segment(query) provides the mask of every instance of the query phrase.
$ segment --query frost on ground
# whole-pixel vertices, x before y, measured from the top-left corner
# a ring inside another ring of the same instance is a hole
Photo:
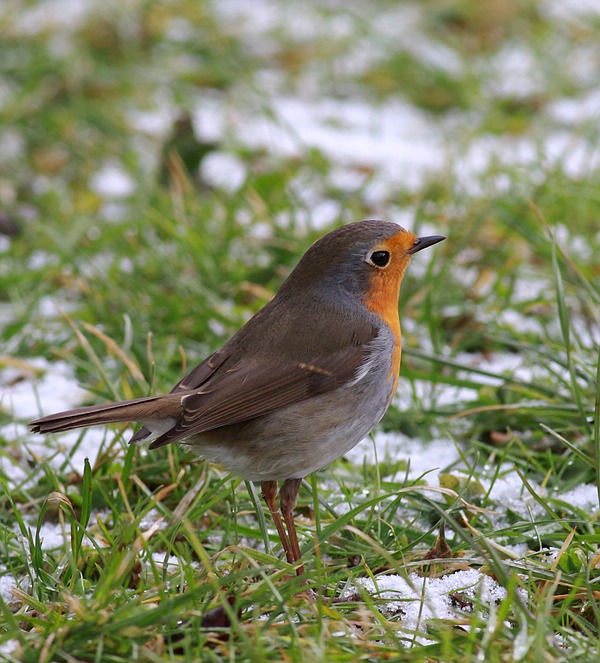
[[[76,385],[73,365],[60,361],[51,363],[42,358],[32,358],[0,372],[1,399],[0,405],[9,416],[9,423],[0,426],[0,434],[9,442],[17,443],[13,455],[0,455],[0,471],[6,476],[9,486],[32,484],[36,481],[38,472],[44,472],[43,459],[54,468],[82,474],[86,457],[93,464],[106,438],[106,429],[102,427],[83,432],[75,430],[56,436],[43,436],[31,434],[26,422],[47,413],[78,407],[89,394]]]
[[[346,454],[345,458],[355,465],[360,466],[365,462],[371,466],[377,463],[406,460],[406,469],[399,470],[394,476],[385,476],[386,480],[402,480],[405,476],[409,482],[424,478],[430,485],[440,485],[436,478],[439,472],[453,466],[460,458],[459,450],[450,438],[443,438],[426,442],[420,439],[411,438],[399,432],[389,432],[377,431],[371,438],[363,441]]]
[[[392,575],[358,579],[353,587],[346,589],[342,599],[366,592],[389,619],[398,622],[398,632],[407,645],[429,643],[428,630],[436,620],[445,620],[463,629],[465,613],[477,614],[483,628],[496,620],[498,605],[507,597],[507,591],[493,579],[475,569],[456,571],[437,578],[426,578],[413,573],[406,576]],[[406,460],[405,467],[387,481],[416,482],[439,488],[441,472],[451,472],[457,475],[465,471],[464,458],[454,440],[442,436],[429,442],[396,433],[378,431],[347,454],[347,460],[357,465]],[[598,491],[594,485],[582,485],[559,494],[551,493],[531,480],[527,489],[519,475],[507,463],[487,478],[484,470],[477,477],[488,500],[488,517],[496,530],[514,526],[516,516],[528,524],[544,518],[545,510],[531,492],[545,499],[558,500],[570,509],[593,513],[598,511]],[[60,362],[51,366],[40,360],[31,361],[32,371],[27,379],[23,379],[23,370],[9,369],[0,374],[0,380],[5,388],[3,406],[11,411],[16,419],[24,421],[39,414],[41,402],[44,412],[79,405],[86,393],[74,387],[75,379],[69,366]],[[64,467],[65,462],[75,472],[82,473],[85,457],[94,460],[106,436],[106,428],[93,429],[82,434],[78,432],[56,436],[56,443],[28,434],[23,423],[3,426],[6,439],[19,439],[23,454],[20,460],[13,457],[0,456],[0,469],[12,484],[35,480],[35,471],[28,466],[28,454],[37,459],[45,458],[51,465]],[[56,523],[31,521],[26,524],[33,536],[37,535],[48,554],[55,554],[70,547],[70,525],[64,521]],[[153,553],[150,559],[141,552],[144,574],[166,573],[173,577],[182,571],[182,560],[165,553]],[[12,590],[27,582],[27,577],[15,578],[6,574],[0,578],[0,594],[7,603],[14,602]],[[143,532],[159,527],[160,513],[153,509],[139,523]],[[526,546],[512,547],[526,569],[531,552]],[[404,517],[399,508],[397,518]],[[546,550],[549,556],[556,550]],[[516,369],[512,364],[504,368]],[[536,524],[538,531],[544,526]],[[91,544],[86,538],[84,546]]]
[[[406,633],[405,644],[428,644],[434,642],[426,637],[428,626],[432,620],[447,620],[460,624],[466,613],[479,613],[482,624],[493,618],[497,607],[508,595],[507,591],[490,577],[474,569],[462,570],[436,578],[428,578],[412,573],[405,577],[398,575],[382,575],[373,579],[367,578],[359,579],[354,586],[347,588],[341,598],[346,599],[354,598],[357,593],[365,592],[371,596],[379,609],[385,616],[398,622],[399,631]]]
[[[12,591],[18,588],[17,580],[10,574],[0,575],[0,598],[9,606],[17,602]],[[5,573],[5,569],[0,569],[0,573]]]
[[[37,473],[43,471],[43,459],[54,468],[82,474],[86,457],[93,464],[102,447],[111,436],[106,427],[97,427],[83,431],[72,431],[56,436],[41,436],[30,434],[24,422],[39,415],[80,405],[88,393],[76,386],[72,367],[62,361],[51,364],[41,359],[34,359],[26,363],[30,371],[19,368],[9,368],[0,373],[0,383],[3,387],[2,407],[12,415],[13,422],[3,425],[0,432],[6,440],[17,442],[17,453],[0,455],[0,471],[6,478],[9,486],[24,486],[36,481]],[[459,446],[447,435],[430,441],[410,438],[398,432],[376,431],[372,437],[364,440],[344,457],[356,466],[382,464],[397,468],[393,475],[383,477],[389,482],[421,482],[439,488],[439,475],[443,472],[466,472]],[[481,484],[493,508],[490,517],[497,528],[506,527],[515,514],[529,522],[543,515],[543,508],[526,488],[511,466],[507,465],[493,473],[493,481],[478,473]],[[598,509],[598,494],[594,486],[580,486],[562,494],[550,493],[531,481],[529,488],[544,498],[549,497],[589,513]],[[412,395],[422,404],[435,400],[436,405],[468,398],[470,390],[459,390],[441,385],[435,395],[420,392],[418,382],[413,385],[418,392]],[[499,365],[511,372],[519,370],[521,375],[525,369],[511,363],[504,366],[501,355],[483,366],[489,371],[499,373]],[[408,406],[405,395],[397,401],[402,409]],[[54,533],[46,532],[47,539],[54,541]]]
[[[535,523],[538,532],[560,528],[559,521],[551,521],[546,524],[536,523],[545,520],[546,512],[541,500],[550,504],[559,503],[562,508],[571,512],[596,513],[600,507],[597,487],[592,484],[584,484],[562,492],[550,491],[530,478],[526,485],[510,463],[505,463],[499,467],[481,468],[473,478],[454,440],[444,436],[430,441],[411,438],[403,434],[377,431],[370,440],[365,440],[345,455],[356,466],[381,464],[385,467],[397,468],[400,460],[400,469],[394,469],[393,474],[381,476],[387,483],[396,482],[403,486],[415,482],[431,488],[440,488],[440,476],[449,474],[456,479],[457,485],[462,486],[470,479],[477,484],[476,492],[479,497],[486,496],[485,516],[493,526],[494,530],[510,529],[515,526],[515,519],[529,524]],[[515,546],[514,551],[517,556],[524,556],[530,551],[524,546]],[[428,491],[428,498],[441,501],[441,495]],[[398,509],[397,517],[402,518],[402,509]],[[469,450],[463,448],[462,453],[468,456]],[[505,543],[502,539],[496,539],[499,544]],[[425,530],[431,525],[423,524]]]
[[[215,4],[216,13],[228,31],[267,57],[259,75],[260,100],[255,97],[254,87],[243,83],[227,93],[202,94],[193,113],[195,129],[201,141],[216,141],[230,149],[244,148],[267,149],[270,154],[288,156],[302,155],[308,147],[322,151],[345,173],[355,191],[362,172],[363,196],[374,205],[400,189],[416,191],[431,177],[452,179],[460,193],[489,194],[490,190],[505,191],[513,183],[500,171],[522,166],[532,184],[544,180],[546,171],[556,169],[576,179],[600,166],[600,155],[596,132],[584,131],[585,125],[597,118],[598,82],[581,80],[582,96],[556,100],[534,117],[528,130],[519,135],[472,131],[478,114],[456,112],[443,117],[433,116],[402,97],[401,93],[385,101],[345,95],[322,94],[333,87],[319,66],[307,67],[291,91],[288,78],[277,66],[278,59],[268,57],[277,51],[283,33],[293,42],[316,38],[318,32],[340,40],[353,33],[352,46],[342,50],[334,65],[339,89],[351,88],[357,73],[375,68],[392,52],[406,52],[429,68],[461,78],[473,69],[484,69],[488,96],[491,101],[532,96],[548,85],[547,73],[539,70],[539,54],[515,38],[490,61],[466,60],[458,51],[430,39],[425,29],[426,9],[417,3],[398,3],[386,11],[372,11],[367,3],[351,3],[353,9],[346,13],[324,11],[318,5],[307,3],[300,12],[290,4],[261,0],[259,13],[253,4],[238,2]],[[556,46],[564,56],[560,63],[568,72],[581,72],[598,53],[581,52],[570,43],[562,43],[560,3],[554,0],[542,4],[549,19],[557,24]],[[227,182],[227,162],[223,161],[220,175],[218,163],[213,164],[212,180]],[[571,17],[592,13],[592,3],[579,1]],[[365,35],[353,22],[368,21],[369,29]]]

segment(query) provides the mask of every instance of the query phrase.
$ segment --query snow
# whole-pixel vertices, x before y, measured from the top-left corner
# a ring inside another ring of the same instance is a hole
[[[0,456],[0,469],[5,472],[10,486],[36,482],[36,474],[44,472],[43,464],[37,462],[31,469],[27,458],[44,459],[55,469],[63,468],[81,475],[86,457],[93,464],[107,435],[105,426],[85,431],[69,431],[58,436],[42,436],[31,433],[25,422],[49,413],[77,407],[90,395],[78,386],[75,379],[73,366],[64,361],[50,362],[43,358],[32,358],[0,371],[1,406],[9,414],[9,423],[0,426],[0,434],[9,442],[18,442],[19,456]]]
[[[540,3],[540,11],[557,22],[566,21],[571,21],[575,19],[588,19],[600,15],[600,6],[596,0],[546,0]]]
[[[226,107],[227,99],[202,96],[193,112],[196,130],[202,139],[268,151],[272,156],[299,157],[308,149],[320,150],[337,165],[338,171],[371,170],[373,175],[364,194],[365,198],[375,200],[390,196],[399,190],[415,192],[434,176],[446,179],[451,171],[456,185],[464,194],[481,195],[490,182],[485,176],[492,165],[497,169],[524,167],[527,171],[527,182],[540,183],[548,170],[559,169],[572,178],[584,177],[600,166],[600,148],[577,130],[578,124],[568,129],[560,129],[539,138],[535,126],[530,134],[519,136],[484,135],[464,143],[470,124],[467,120],[433,118],[425,112],[397,98],[376,105],[369,101],[327,98],[322,96],[311,98],[274,94],[269,101],[271,112],[267,114],[249,104],[232,110]],[[500,173],[496,179],[498,190],[506,190],[511,184],[510,180],[502,180]],[[551,112],[565,114],[568,101],[556,107]],[[453,133],[456,137],[451,145],[447,141]],[[224,172],[219,181],[228,180]],[[571,113],[577,108],[572,104]]]
[[[43,404],[43,412],[47,413],[79,406],[88,393],[78,387],[75,378],[73,365],[63,361],[49,362],[46,358],[37,357],[20,361],[12,367],[10,366],[0,372],[1,398],[1,404],[14,420],[28,420],[41,416],[40,404]]]
[[[307,149],[316,148],[323,152],[345,170],[349,168],[375,169],[383,184],[390,189],[400,187],[413,191],[417,189],[428,175],[438,170],[445,161],[444,141],[440,128],[425,113],[405,102],[397,100],[376,106],[359,100],[313,99],[279,96],[270,99],[271,113],[239,108],[234,112],[216,99],[203,96],[194,111],[195,128],[202,140],[222,141],[232,136],[243,145],[256,149],[267,149],[269,153],[289,157],[302,155]]]
[[[555,497],[575,508],[579,509],[589,514],[597,513],[600,507],[599,502],[599,498],[598,487],[592,484],[583,484],[572,489]]]
[[[527,44],[523,44],[516,41],[512,41],[505,44],[492,58],[492,67],[494,71],[494,75],[488,83],[487,93],[491,96],[524,97],[543,92],[545,84],[543,77],[539,69],[539,64],[537,58],[531,51]]]
[[[7,660],[17,660],[10,657],[15,651],[19,646],[20,643],[18,639],[14,638],[5,641],[0,644],[0,657],[4,654],[7,658]]]
[[[0,596],[5,603],[9,604],[14,603],[15,599],[11,591],[19,586],[15,578],[11,574],[0,575]]]
[[[90,188],[101,197],[108,198],[123,198],[129,196],[135,191],[136,183],[132,176],[128,174],[124,167],[117,160],[111,159],[101,166],[101,167],[90,179]]]
[[[234,149],[240,146],[266,150],[272,155],[301,156],[307,148],[321,149],[337,166],[337,172],[348,173],[348,182],[360,182],[356,169],[372,169],[372,176],[362,195],[371,205],[401,190],[414,192],[433,176],[452,180],[463,193],[475,194],[490,193],[484,186],[506,191],[513,183],[500,172],[487,178],[490,169],[524,167],[523,187],[543,181],[548,170],[559,169],[574,178],[584,176],[600,166],[600,149],[593,133],[580,131],[583,123],[597,124],[599,91],[595,85],[595,68],[582,94],[551,102],[534,116],[530,127],[521,135],[483,133],[474,139],[473,126],[480,120],[476,115],[456,113],[435,117],[405,100],[401,92],[383,102],[352,95],[327,96],[330,70],[307,64],[291,94],[277,65],[265,65],[256,82],[260,97],[252,86],[244,83],[228,94],[202,92],[193,112],[196,131],[201,140],[215,141]],[[404,3],[374,12],[366,4],[354,3],[350,12],[330,11],[308,3],[299,13],[284,3],[261,0],[259,9],[242,2],[215,3],[215,11],[225,26],[251,49],[266,59],[276,51],[283,32],[294,42],[317,39],[319,34],[343,41],[345,34],[354,36],[330,66],[346,84],[387,58],[391,50],[408,53],[425,65],[458,77],[469,75],[469,68],[486,69],[487,96],[526,97],[543,92],[548,73],[539,68],[539,56],[526,44],[514,39],[488,60],[465,61],[458,52],[429,37],[425,29],[427,10],[417,3]],[[542,11],[558,23],[599,11],[593,0],[574,0],[564,4],[555,0],[542,3]],[[596,58],[595,52],[583,52],[581,47],[573,44],[566,55],[577,73]],[[368,31],[361,32],[362,23],[368,23]],[[558,126],[548,132],[548,121]]]
[[[42,549],[48,551],[53,550],[64,549],[65,543],[70,542],[70,525],[65,523],[55,522],[43,522],[37,531],[37,525],[30,526],[33,535],[38,535],[40,539]]]
[[[410,482],[425,477],[430,485],[440,485],[436,478],[439,471],[444,470],[458,461],[460,456],[454,442],[448,438],[425,442],[420,439],[414,439],[397,432],[391,433],[377,431],[372,435],[372,440],[366,439],[345,455],[346,459],[358,466],[364,463],[373,464],[391,460],[395,461],[406,459],[408,470],[402,470],[398,473],[407,477]],[[393,480],[393,476],[386,479]]]
[[[267,150],[272,157],[301,157],[310,149],[321,150],[333,163],[327,183],[353,195],[359,195],[373,207],[402,192],[417,193],[430,178],[453,182],[457,193],[476,194],[504,191],[515,185],[502,169],[523,168],[524,186],[543,181],[554,168],[576,179],[600,167],[597,126],[600,110],[600,90],[595,80],[597,51],[575,43],[568,57],[578,70],[576,82],[588,79],[588,89],[549,103],[520,135],[491,135],[472,131],[480,119],[472,115],[436,117],[410,104],[401,94],[384,102],[356,96],[350,97],[322,87],[319,66],[307,67],[295,88],[284,87],[281,71],[265,68],[254,82],[223,92],[201,91],[192,110],[195,134],[204,142],[219,143],[220,149],[204,158],[199,173],[209,185],[231,193],[243,186],[248,174],[244,159],[237,156],[239,149]],[[355,77],[373,67],[389,49],[390,41],[427,65],[456,76],[479,63],[467,62],[453,49],[432,41],[422,32],[423,8],[417,3],[402,3],[372,18],[367,3],[354,3],[348,12],[326,11],[315,5],[291,6],[269,0],[233,1],[214,4],[214,9],[231,32],[246,39],[251,52],[272,53],[278,44],[271,34],[288,29],[296,42],[320,36],[354,37],[358,20],[370,29],[331,68],[341,76]],[[0,403],[10,422],[0,426],[0,434],[18,451],[0,457],[0,469],[12,487],[35,481],[44,464],[31,469],[30,459],[44,459],[54,468],[65,467],[81,475],[86,457],[93,463],[108,433],[104,427],[47,438],[30,434],[24,422],[42,414],[79,406],[89,395],[77,385],[72,365],[33,358],[0,371]],[[431,619],[461,620],[462,611],[451,598],[458,591],[494,626],[495,609],[507,592],[490,577],[471,568],[437,578],[391,575],[357,580],[357,587],[383,600],[381,611],[398,619],[403,629],[417,633],[416,641],[427,642],[426,625]],[[450,437],[441,435],[430,441],[379,430],[348,453],[346,459],[357,465],[385,460],[406,462],[391,480],[422,481],[437,488],[440,472],[466,470],[459,448]],[[545,73],[537,68],[537,54],[515,41],[496,53],[489,61],[488,96],[524,97],[543,91]],[[516,515],[528,523],[544,517],[545,511],[510,465],[504,465],[497,476],[480,477],[491,504],[490,518],[497,528],[510,527]],[[75,30],[89,9],[84,0],[47,0],[22,13],[19,30],[26,35],[54,29]],[[137,183],[118,159],[105,161],[89,181],[90,189],[106,200],[103,218],[121,218],[128,213],[123,199],[134,193]],[[304,178],[289,182],[289,188],[301,203],[293,221],[300,227],[324,227],[343,217],[344,209]],[[462,354],[454,361],[499,376],[531,382],[554,365],[529,366],[518,353]],[[410,388],[403,382],[394,403],[404,409],[418,401],[425,408],[467,402],[477,396],[477,390],[413,380]],[[131,109],[126,116],[133,129],[152,137],[164,137],[176,116],[174,99],[163,89],[155,98],[156,108]],[[585,25],[589,15],[600,15],[598,0],[544,0],[541,13],[558,23]],[[528,486],[543,500],[556,499],[587,513],[598,513],[598,489],[587,483],[561,493],[552,492],[531,479]],[[540,333],[540,320],[515,310],[487,313],[482,305],[479,319],[516,328],[521,332]],[[532,273],[515,281],[514,304],[552,296],[553,283]],[[44,550],[53,551],[69,546],[69,524],[44,522],[39,531]],[[553,227],[560,244],[579,257],[591,259],[589,241],[571,234],[567,225]],[[24,148],[20,134],[8,130],[0,135],[4,153],[18,157]],[[188,40],[196,28],[183,19],[173,21],[168,30],[173,40]],[[402,208],[385,215],[411,228],[415,215],[413,208]],[[598,329],[588,330],[576,316],[571,321],[587,345],[598,341]],[[29,268],[37,271],[57,259],[42,251],[29,256]],[[41,298],[36,315],[51,319],[59,308],[53,299]],[[182,568],[179,558],[154,552],[153,560],[170,571]],[[9,603],[17,580],[10,575],[0,576],[0,595]],[[480,272],[456,264],[454,274],[474,284]],[[52,39],[51,51],[69,55],[69,36]],[[103,272],[113,256],[106,253],[90,264],[90,273]],[[522,627],[515,643],[515,660],[526,650],[527,629]],[[504,378],[466,373],[481,384],[501,385]],[[152,528],[161,514],[151,510],[140,523],[141,530]],[[413,273],[417,277],[427,269],[429,254],[414,262]],[[10,102],[16,91],[4,85],[0,91],[0,104]],[[506,547],[523,557],[529,552],[525,543]],[[34,191],[42,191],[49,183],[41,176],[32,183]],[[271,226],[255,224],[252,232],[269,236]],[[290,224],[290,214],[279,214],[275,223]],[[0,252],[10,251],[10,240],[1,238]],[[10,309],[2,305],[2,321],[10,321]],[[406,322],[406,329],[417,334],[421,331]],[[1,646],[0,654],[10,651],[10,642]],[[92,227],[88,237],[98,236],[99,228]],[[35,532],[36,522],[27,524]]]
[[[399,617],[399,623],[404,631],[408,632],[406,644],[418,643],[427,644],[433,642],[425,636],[427,628],[427,622],[433,619],[452,620],[462,620],[464,613],[473,611],[482,613],[482,618],[485,622],[493,613],[493,609],[507,597],[507,591],[490,577],[473,569],[457,571],[437,578],[422,577],[413,572],[405,577],[398,575],[382,575],[375,578],[362,578],[357,580],[356,587],[351,586],[345,590],[342,598],[352,596],[357,589],[362,589],[381,601],[378,605],[380,611],[388,617]],[[452,595],[458,594],[471,605],[465,608],[458,608],[453,601]]]
[[[90,10],[90,6],[87,0],[42,0],[25,11],[21,12],[16,27],[21,34],[28,36],[42,33],[46,31],[50,32],[57,29],[75,31],[85,18]]]
[[[231,193],[240,188],[245,181],[247,176],[247,170],[243,161],[233,154],[225,152],[211,152],[202,159],[200,166],[200,174],[203,182],[209,185]]]

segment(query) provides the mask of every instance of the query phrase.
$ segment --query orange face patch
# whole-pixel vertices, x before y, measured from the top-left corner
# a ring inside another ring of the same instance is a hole
[[[393,333],[396,341],[392,354],[392,365],[390,370],[389,379],[394,381],[393,387],[394,391],[398,379],[401,354],[401,331],[398,310],[398,302],[401,283],[406,269],[410,261],[411,255],[406,252],[413,247],[416,239],[415,235],[408,231],[402,231],[390,238],[371,247],[369,254],[379,251],[387,251],[390,255],[389,263],[384,267],[373,266],[369,282],[369,291],[364,303],[370,311],[378,315]]]

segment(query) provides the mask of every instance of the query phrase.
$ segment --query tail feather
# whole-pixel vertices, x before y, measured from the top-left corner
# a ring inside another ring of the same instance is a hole
[[[78,408],[57,413],[40,418],[29,423],[34,433],[56,433],[93,425],[124,422],[141,422],[159,419],[176,418],[179,412],[181,397],[174,399],[172,395],[164,395]]]

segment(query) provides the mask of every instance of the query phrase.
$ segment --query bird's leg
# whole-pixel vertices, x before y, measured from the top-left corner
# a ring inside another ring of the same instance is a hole
[[[297,562],[301,556],[294,519],[293,512],[297,502],[298,494],[302,479],[286,479],[279,492],[281,511],[287,527],[289,538],[292,560],[288,559],[291,563]],[[304,574],[304,568],[302,564],[297,567],[297,575]]]
[[[278,510],[277,501],[278,485],[276,480],[270,480],[261,482],[262,495],[274,522],[289,564],[293,563],[291,546],[280,515]]]

